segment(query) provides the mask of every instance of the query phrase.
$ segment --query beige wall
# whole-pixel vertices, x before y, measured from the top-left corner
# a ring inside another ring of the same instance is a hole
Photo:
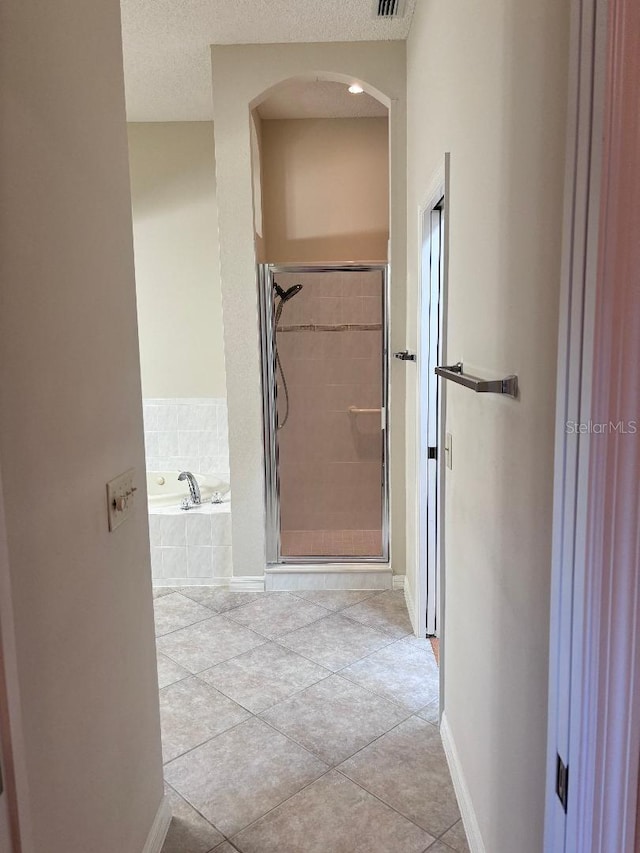
[[[264,217],[267,261],[276,263],[297,262],[326,262],[386,260],[389,234],[389,151],[387,118],[365,118],[268,120],[262,123],[262,169],[264,193]]]
[[[468,0],[447,4],[428,0],[418,3],[408,44],[408,344],[416,348],[417,284],[417,210],[446,151],[451,151],[448,362],[462,361],[472,374],[495,377],[517,372],[522,390],[520,401],[476,394],[448,383],[446,427],[453,437],[453,470],[446,475],[445,711],[487,851],[494,853],[538,853],[542,850],[547,699],[549,598],[556,353],[567,75],[569,3],[546,0],[533,4],[496,0],[480,5]],[[407,390],[407,465],[415,470],[415,384]],[[407,489],[408,541],[415,543],[415,487],[411,478]],[[409,550],[409,585],[415,590],[415,548]]]
[[[44,4],[35,0],[4,0],[0,28],[0,177],[3,199],[0,209],[0,455],[25,753],[23,758],[30,798],[33,844],[25,843],[25,853],[141,853],[163,795],[144,470],[144,460],[119,11],[117,0]],[[137,469],[139,490],[134,516],[113,534],[107,530],[105,482],[130,467]]]
[[[222,320],[218,249],[214,140],[213,127],[210,122],[129,123],[128,128],[142,386],[144,398],[221,397],[226,396],[224,367]]]
[[[263,451],[259,345],[250,142],[248,112],[268,89],[289,78],[332,75],[334,80],[362,79],[366,88],[385,96],[390,110],[390,198],[392,283],[391,288],[391,349],[403,349],[405,336],[406,186],[405,42],[361,42],[264,45],[212,45],[214,126],[216,143],[222,288],[225,319],[225,347],[229,413],[230,460],[234,485],[232,495],[234,575],[261,576],[265,567]],[[391,493],[392,559],[397,572],[404,572],[404,394],[405,366],[398,363],[391,367]]]

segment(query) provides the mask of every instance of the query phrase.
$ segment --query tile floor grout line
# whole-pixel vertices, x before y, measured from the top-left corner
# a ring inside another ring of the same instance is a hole
[[[326,613],[320,615],[316,618],[305,624],[277,636],[285,636],[288,634],[307,627],[326,618],[331,615],[331,611],[327,611]],[[272,636],[269,636],[262,634],[255,628],[248,629],[251,630],[271,640],[276,639]],[[229,617],[234,623],[242,626],[243,627],[248,627],[241,622],[236,621],[233,617]],[[297,600],[302,602],[302,598]],[[326,607],[321,609],[326,610]]]
[[[307,783],[295,793],[289,796],[271,808],[261,816],[252,821],[229,837],[225,836],[225,839],[230,841],[235,845],[236,842],[233,839],[265,818],[271,813],[288,802],[302,792],[332,772],[333,768],[328,766],[327,770],[315,779]]]
[[[303,791],[334,771],[405,820],[433,837],[433,841],[422,853],[427,853],[437,842],[456,853],[442,838],[460,821],[460,816],[447,828],[437,836],[415,822],[362,784],[349,777],[340,767],[410,720],[415,719],[439,732],[439,725],[419,716],[420,712],[435,704],[439,699],[434,699],[420,708],[414,710],[397,699],[390,698],[351,679],[345,670],[372,657],[386,649],[410,638],[411,633],[395,638],[386,629],[359,621],[345,612],[361,603],[369,600],[384,591],[374,591],[359,602],[336,611],[296,595],[296,591],[285,591],[300,604],[309,604],[327,611],[306,624],[276,636],[267,636],[239,622],[230,613],[248,606],[251,602],[231,608],[226,611],[216,611],[181,592],[181,588],[175,588],[174,591],[208,610],[211,615],[162,635],[158,639],[207,621],[217,615],[223,616],[228,623],[247,630],[260,641],[253,648],[245,650],[196,672],[191,672],[164,650],[160,653],[165,655],[167,659],[186,670],[186,675],[160,689],[164,690],[191,677],[204,684],[247,714],[246,718],[225,729],[173,758],[165,764],[163,769],[216,739],[253,719],[257,720],[321,763],[327,769],[317,777],[230,836],[222,832],[191,803],[189,799],[165,780],[166,785],[186,802],[205,822],[219,833],[224,840],[211,849],[211,853],[226,841],[231,844],[235,844],[232,839],[265,818],[274,810],[284,805]],[[328,679],[333,675],[338,676],[344,683],[360,689],[378,699],[388,703],[404,713],[404,717],[382,733],[335,764],[328,762],[314,751],[260,716],[272,711],[280,705],[294,699],[306,691]],[[311,684],[296,689],[290,694],[256,713],[201,677],[204,673],[212,671],[226,663],[248,655],[262,647],[269,643],[325,671],[323,676]],[[331,616],[345,616],[352,623],[373,631],[388,641],[383,645],[344,665],[335,670],[285,645],[283,641],[291,634],[320,622]],[[276,593],[264,592],[265,597]]]
[[[391,728],[376,736],[369,742],[363,746],[358,748],[355,752],[342,759],[336,764],[330,767],[335,770],[339,765],[352,758],[361,751],[374,743],[385,735],[404,723],[414,715],[408,714],[406,717],[393,724]],[[299,742],[292,736],[282,731],[269,721],[265,720],[259,715],[254,715],[263,721],[277,732],[285,736],[296,745],[305,749],[324,763],[327,764],[327,760],[320,756],[309,747],[305,746]],[[282,703],[276,703],[270,710]],[[311,688],[316,685],[310,685]],[[323,678],[321,681],[327,680]],[[284,702],[289,700],[282,700]]]
[[[257,712],[253,711],[240,703],[238,700],[234,699],[218,687],[217,690],[225,696],[253,715],[257,717],[261,714],[276,707],[278,705],[288,700],[321,682],[325,680],[335,673],[323,667],[319,664],[315,664],[326,670],[327,675],[324,675],[316,681],[301,688],[297,688],[294,692],[284,698],[278,700],[271,705]],[[211,670],[228,662],[224,661],[211,668]],[[210,686],[215,686],[201,679],[206,684]],[[249,651],[242,654],[249,654],[252,650]],[[199,677],[203,674],[201,673],[195,677]],[[211,671],[209,670],[204,670],[203,672]],[[304,658],[302,659],[306,660],[308,659]]]
[[[334,769],[334,766],[329,763],[310,748],[300,743],[292,736],[280,730],[273,724],[267,720],[265,720],[259,715],[253,715],[258,719],[278,734],[284,737],[299,748],[301,748],[307,752],[326,766],[327,766],[328,770]]]
[[[188,674],[172,682],[161,687],[159,685],[159,693],[168,688],[184,681],[191,677],[197,677],[190,673],[186,673]]]
[[[240,627],[245,629],[256,635],[262,642],[253,647],[237,653],[211,666],[207,666],[204,670],[199,670],[194,673],[189,671],[189,675],[199,677],[203,673],[212,669],[222,664],[238,658],[255,650],[256,649],[268,644],[269,642],[274,643],[278,645],[282,648],[295,654],[307,661],[328,670],[332,674],[334,672],[327,667],[319,663],[308,658],[296,651],[292,650],[278,642],[279,638],[269,638],[262,635],[252,629],[248,628],[240,623],[232,622],[234,627]],[[170,658],[173,662],[186,669],[185,665],[181,663],[174,658],[167,652],[164,650],[157,650],[162,654]],[[192,627],[190,626],[185,626],[185,628]],[[222,613],[217,615],[223,615]],[[192,624],[198,624],[197,622]],[[295,631],[300,629],[294,629]]]
[[[175,761],[183,758],[203,746],[214,740],[221,735],[226,734],[244,723],[248,723],[251,718],[257,716],[248,712],[251,716],[236,723],[208,738],[204,741],[188,749],[184,752],[166,762],[163,762],[163,778],[165,768],[166,768]],[[188,802],[192,805],[192,803],[178,789],[174,789]]]
[[[269,642],[269,639],[247,627],[232,621],[231,624],[235,627],[239,627],[243,628],[251,633],[256,635],[262,642],[237,654],[218,662],[220,663],[224,663],[228,660],[234,659],[256,648]],[[156,649],[156,651],[168,657],[175,663],[187,670],[185,664],[179,662],[166,651],[163,649]],[[190,675],[198,676],[201,673],[218,665],[219,664],[212,664],[214,665],[205,667],[205,669],[194,672],[189,671]],[[188,625],[171,633],[176,633],[180,630],[184,630],[208,620],[206,619],[198,623],[192,623],[192,625]],[[166,634],[156,638],[156,641],[170,635]],[[217,615],[223,616],[223,614],[214,614]]]
[[[179,587],[177,589],[182,595],[199,604],[212,610],[214,609],[209,605],[204,605],[196,599],[192,598],[186,592],[182,592],[183,589],[198,589],[223,590],[231,592],[236,592],[225,586],[218,586],[201,585],[193,587]],[[235,605],[224,610],[214,611],[217,615],[221,615],[229,611],[241,608],[253,602],[243,602],[245,603]],[[267,597],[273,594],[273,591],[262,590],[253,592],[253,594]],[[237,594],[247,594],[246,592],[238,591]]]
[[[398,809],[383,799],[378,795],[372,792],[361,783],[354,780],[336,767],[335,770],[343,777],[363,790],[379,802],[397,814],[402,818],[415,826],[423,832],[424,832],[434,839],[432,843],[428,846],[430,847],[440,839],[429,830],[420,825],[414,820],[401,813]]]
[[[318,602],[311,601],[299,593],[310,592],[369,592],[370,594],[366,596],[358,602],[356,604],[360,603],[388,590],[328,590],[321,589],[317,590],[285,590],[301,600],[309,602],[325,608],[334,613],[338,613],[342,610],[355,605],[353,604],[349,604],[336,610]]]
[[[455,826],[462,821],[461,814],[457,820],[446,829],[438,838],[438,840],[441,840],[443,836],[449,832]],[[447,842],[443,842],[449,847],[452,845],[447,844]],[[458,802],[457,799],[457,794],[456,797],[456,802]],[[458,806],[459,809],[459,803]],[[454,850],[456,849],[452,848]]]
[[[202,812],[191,803],[172,785],[164,779],[164,773],[163,776],[163,782],[168,787],[179,797],[210,826],[226,840],[226,836],[221,831],[218,827],[202,814]],[[224,842],[223,841],[218,843],[210,850],[214,850]]]
[[[359,620],[345,612],[341,610],[341,614],[353,622],[378,631],[388,637],[393,641],[399,641],[411,636],[415,636],[411,631],[401,637],[395,637],[388,631],[384,628],[367,623]],[[351,605],[355,607],[359,605]]]
[[[346,778],[358,785],[381,802],[396,811],[408,820],[433,837],[435,842],[441,840],[442,836],[448,832],[461,820],[459,803],[454,790],[454,794],[459,813],[459,815],[453,823],[449,826],[439,835],[434,834],[431,830],[426,829],[418,824],[413,820],[400,812],[396,807],[386,801],[380,796],[371,791],[367,788],[365,783],[358,782],[350,777],[347,773],[340,769],[340,765],[355,758],[359,753],[365,750],[401,726],[409,720],[414,717],[420,721],[432,725],[413,714],[410,716],[400,721],[387,731],[367,744],[334,767],[334,769]],[[441,736],[438,728],[434,727],[438,732],[441,741]]]
[[[202,618],[195,621],[171,630],[162,634],[156,634],[155,637],[156,641],[163,638],[175,633],[178,631],[183,630],[197,624],[207,621],[212,618],[222,614],[215,613],[212,611],[210,611],[210,615]]]
[[[417,715],[419,712],[433,703],[430,703],[417,709],[411,708],[403,702],[397,699],[393,699],[376,691],[375,689],[368,687],[354,680],[344,673],[344,670],[366,659],[362,658],[344,667],[333,674],[339,675],[350,683],[360,687],[366,690],[379,698],[382,698],[403,709],[408,711],[409,715]],[[431,721],[424,720],[426,723]]]

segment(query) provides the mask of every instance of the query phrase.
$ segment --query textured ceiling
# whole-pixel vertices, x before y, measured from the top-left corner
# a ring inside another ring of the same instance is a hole
[[[259,105],[258,112],[262,119],[338,118],[357,117],[386,117],[388,112],[384,105],[366,93],[356,95],[349,93],[346,84],[318,80],[316,81],[293,81],[280,87]]]
[[[374,17],[374,0],[121,0],[127,112],[129,121],[211,120],[210,44],[227,44],[382,40],[403,39],[407,37],[416,0],[407,0],[405,15],[400,19],[379,20]]]

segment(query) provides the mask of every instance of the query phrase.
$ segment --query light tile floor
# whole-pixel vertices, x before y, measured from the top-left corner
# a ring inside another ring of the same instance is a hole
[[[362,592],[237,593],[222,589],[194,588],[155,590],[159,683],[166,785],[173,818],[162,853],[425,853],[467,853],[468,848],[438,730],[438,670],[430,643],[413,638],[402,592]]]

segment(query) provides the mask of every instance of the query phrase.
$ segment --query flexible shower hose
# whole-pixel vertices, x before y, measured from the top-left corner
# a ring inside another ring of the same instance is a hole
[[[285,401],[285,413],[282,422],[280,422],[277,414],[277,430],[282,429],[288,420],[289,414],[289,397],[287,384],[285,374],[280,359],[277,340],[278,326],[283,309],[284,301],[280,300],[276,311],[275,326],[275,343],[276,369],[279,370],[284,391]]]

